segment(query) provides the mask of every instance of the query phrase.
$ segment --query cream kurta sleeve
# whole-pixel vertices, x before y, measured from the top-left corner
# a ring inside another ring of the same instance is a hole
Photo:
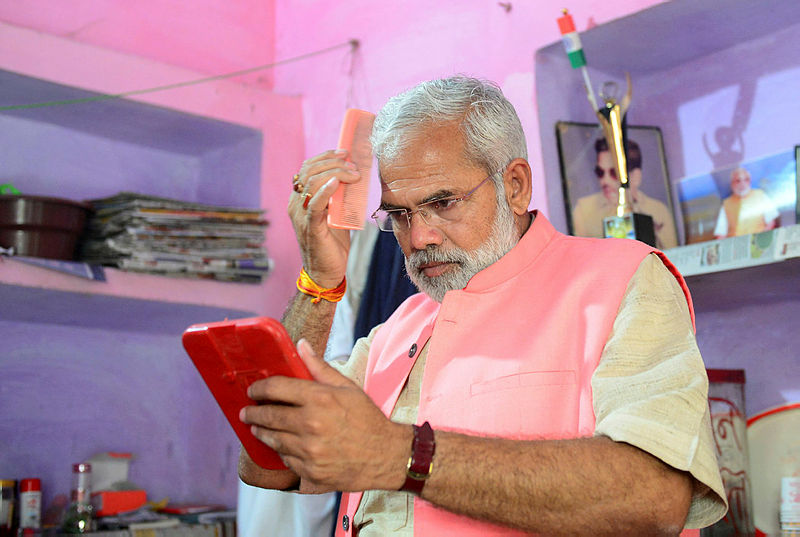
[[[695,480],[693,498],[686,524],[687,528],[704,527],[724,516],[727,506],[714,450],[707,397],[708,383],[705,368],[697,346],[686,300],[679,283],[654,253],[642,262],[630,282],[592,382],[594,408],[596,419],[596,434],[633,445],[657,457],[674,468],[689,472]]]

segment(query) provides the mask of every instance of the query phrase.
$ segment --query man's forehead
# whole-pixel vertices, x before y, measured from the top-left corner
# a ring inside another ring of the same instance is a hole
[[[402,197],[404,202],[414,202],[441,191],[458,191],[464,188],[462,182],[471,180],[474,169],[482,169],[467,156],[462,137],[455,125],[445,125],[416,134],[409,138],[401,151],[391,158],[379,163],[379,175],[381,182],[383,202],[388,197],[393,202]]]
[[[414,202],[421,200],[434,193],[445,191],[456,191],[459,187],[458,182],[447,175],[441,174],[432,174],[427,176],[415,177],[405,177],[389,178],[381,177],[381,186],[382,194],[381,198],[383,202],[409,201]]]

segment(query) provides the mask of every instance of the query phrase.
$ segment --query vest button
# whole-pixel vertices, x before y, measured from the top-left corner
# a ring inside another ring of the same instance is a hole
[[[349,517],[348,515],[344,515],[342,519],[342,528],[346,533],[349,529],[350,524]]]
[[[416,354],[417,349],[417,345],[415,342],[410,348],[408,354],[409,357],[414,357],[415,353]]]

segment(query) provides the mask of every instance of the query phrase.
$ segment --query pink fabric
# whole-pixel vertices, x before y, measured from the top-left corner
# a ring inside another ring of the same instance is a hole
[[[540,213],[517,246],[495,264],[473,277],[464,290],[448,292],[441,306],[420,293],[408,299],[377,333],[370,351],[364,389],[388,417],[391,412],[414,362],[408,351],[416,344],[417,354],[430,335],[417,422],[429,421],[435,429],[519,439],[545,438],[550,439],[590,436],[595,427],[590,383],[628,283],[644,257],[655,250],[639,242],[627,240],[574,238],[558,233]],[[455,515],[416,497],[414,507],[415,535],[457,535],[461,536],[520,535],[524,533]],[[344,494],[336,535],[344,536],[341,514],[352,520],[362,494]]]

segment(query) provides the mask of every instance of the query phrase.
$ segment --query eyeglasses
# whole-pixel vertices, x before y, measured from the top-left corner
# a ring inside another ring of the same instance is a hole
[[[595,174],[598,179],[602,178],[607,172],[613,179],[617,179],[616,169],[612,167],[607,170],[599,166],[595,166],[594,171]]]
[[[416,209],[410,210],[402,208],[396,209],[378,209],[372,215],[379,229],[388,232],[400,232],[407,231],[411,226],[411,221],[414,214],[419,214],[426,223],[431,226],[440,226],[461,219],[464,215],[464,206],[461,202],[465,201],[495,174],[491,174],[484,179],[475,187],[464,195],[432,200],[418,205]]]

